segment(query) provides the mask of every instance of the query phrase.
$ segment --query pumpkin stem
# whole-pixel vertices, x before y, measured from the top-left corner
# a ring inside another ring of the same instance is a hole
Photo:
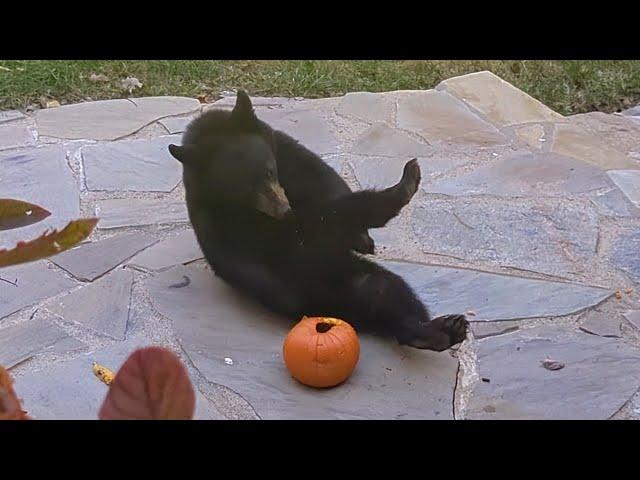
[[[319,333],[325,333],[331,329],[334,325],[330,323],[324,322],[320,322],[316,324],[316,331]]]

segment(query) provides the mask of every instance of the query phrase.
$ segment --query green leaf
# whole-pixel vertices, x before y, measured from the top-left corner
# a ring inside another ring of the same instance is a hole
[[[99,219],[91,218],[93,219],[83,219],[71,221],[65,228],[59,231],[46,232],[38,238],[28,242],[20,241],[14,249],[6,249],[0,250],[0,267],[4,267],[33,261],[49,257],[69,249],[85,239],[90,235]]]
[[[36,223],[49,216],[51,213],[42,207],[26,202],[20,200],[10,199],[0,199],[0,231],[23,227]]]

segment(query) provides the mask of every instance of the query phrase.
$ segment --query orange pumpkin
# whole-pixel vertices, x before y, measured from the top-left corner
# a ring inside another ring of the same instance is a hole
[[[293,377],[300,382],[311,387],[324,388],[335,386],[343,382],[350,377],[358,362],[360,350],[359,340],[355,331],[347,322],[338,319],[325,317],[305,317],[293,327],[285,339],[283,347],[283,355],[285,364]]]

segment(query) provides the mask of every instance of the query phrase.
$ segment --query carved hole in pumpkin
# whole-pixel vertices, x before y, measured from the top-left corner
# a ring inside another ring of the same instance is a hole
[[[320,322],[316,324],[316,331],[319,333],[325,333],[329,331],[334,325],[330,323]]]

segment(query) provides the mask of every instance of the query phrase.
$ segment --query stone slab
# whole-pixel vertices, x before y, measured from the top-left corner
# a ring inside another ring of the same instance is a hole
[[[627,272],[634,282],[640,283],[640,227],[633,229],[627,229],[622,232],[614,242],[611,257],[612,262],[618,267]]]
[[[67,164],[65,152],[61,147],[56,146],[28,150],[13,154],[7,154],[0,156],[0,198],[14,198],[36,204],[48,210],[52,214],[42,221],[22,228],[2,232],[0,240],[0,248],[16,246],[17,241],[33,239],[41,235],[49,228],[63,229],[69,221],[77,219],[80,214],[79,191],[75,180]]]
[[[159,123],[165,127],[170,134],[177,134],[185,132],[188,125],[195,117],[169,117],[159,121]]]
[[[0,123],[4,123],[13,121],[18,120],[25,119],[26,117],[22,112],[15,110],[8,110],[4,111],[0,111]]]
[[[397,122],[398,127],[415,133],[421,136],[431,143],[438,141],[446,141],[483,146],[492,146],[506,143],[506,138],[491,124],[481,119],[473,113],[461,102],[445,92],[430,90],[400,95],[398,99]]]
[[[395,158],[408,159],[427,155],[432,152],[428,144],[417,141],[405,133],[392,128],[382,123],[376,123],[362,134],[356,141],[351,151],[356,154],[362,155],[383,156],[387,156]]]
[[[160,313],[172,319],[175,332],[181,344],[198,370],[210,381],[227,386],[248,401],[262,419],[451,419],[454,388],[458,362],[447,352],[437,353],[399,347],[394,343],[367,336],[361,336],[361,358],[354,375],[344,384],[335,389],[317,390],[302,386],[289,376],[282,359],[282,343],[292,323],[270,314],[226,285],[209,271],[180,266],[158,274],[147,282],[154,306]],[[189,284],[181,288],[175,286],[184,283],[184,277],[190,278]],[[224,358],[232,358],[232,366],[226,363]]]
[[[82,149],[82,155],[87,189],[94,191],[147,191],[170,192],[175,188],[182,178],[182,165],[172,157],[168,150],[168,144],[178,144],[182,141],[178,135],[150,139],[130,140],[87,146]]]
[[[16,148],[32,146],[36,143],[35,138],[28,124],[20,122],[13,122],[4,124],[0,121],[0,150],[4,150]]]
[[[133,275],[130,270],[118,269],[91,284],[84,286],[61,298],[47,309],[70,322],[74,322],[98,334],[118,340],[124,340],[128,322]]]
[[[152,341],[142,338],[135,338],[122,342],[118,342],[103,348],[80,354],[76,358],[49,366],[44,370],[24,374],[15,379],[16,393],[22,398],[24,406],[34,418],[44,420],[97,420],[100,407],[107,393],[108,387],[95,377],[92,371],[92,365],[94,361],[109,368],[115,372],[120,368],[130,354],[137,348],[154,345]]]
[[[497,265],[533,271],[566,278],[595,257],[599,226],[597,214],[590,203],[562,199],[554,202],[494,199],[475,197],[456,197],[449,199],[430,199],[417,201],[411,213],[412,226],[416,236],[421,243],[424,252],[450,255],[470,261],[487,261]]]
[[[618,338],[622,336],[621,329],[622,320],[618,314],[610,314],[602,312],[596,310],[588,313],[588,318],[580,324],[579,328],[584,332],[604,337]]]
[[[583,193],[605,188],[609,188],[613,185],[605,173],[599,168],[571,158],[553,154],[538,153],[520,154],[502,159],[488,165],[479,167],[470,172],[455,177],[440,180],[423,187],[426,192],[460,196],[461,195],[487,194],[505,196],[528,196],[532,197],[547,196],[563,196],[569,194]]]
[[[635,207],[623,193],[618,188],[614,188],[605,192],[596,192],[591,196],[591,200],[597,208],[601,215],[613,217],[636,217],[640,216],[640,208]]]
[[[607,172],[612,181],[613,181],[635,207],[640,208],[640,170],[615,170]]]
[[[346,158],[361,188],[385,188],[396,184],[401,178],[405,164],[413,157],[368,156],[350,155]],[[427,158],[417,158],[421,169],[422,185],[427,182],[431,176],[442,173],[472,161],[467,156],[450,156],[434,155]]]
[[[531,124],[529,125],[523,125],[516,128],[515,132],[518,137],[529,146],[537,150],[541,149],[546,141],[545,135],[545,131],[543,126],[538,124]]]
[[[257,112],[258,118],[268,124],[273,128],[284,132],[315,153],[319,155],[339,152],[339,143],[330,129],[326,120],[317,112],[313,110],[304,110],[288,108],[282,109],[268,109]]]
[[[640,150],[640,123],[633,117],[608,114],[601,112],[589,112],[589,113],[574,115],[567,119],[574,125],[580,126],[595,136],[602,138],[605,142],[618,151],[628,154],[631,152]]]
[[[8,369],[30,358],[48,347],[52,347],[66,339],[70,339],[67,333],[55,325],[39,317],[36,317],[28,321],[0,329],[0,365]]]
[[[490,321],[486,322],[480,321],[473,321],[475,316],[468,315],[467,317],[470,321],[470,326],[475,339],[479,339],[511,333],[519,329],[518,321],[498,321],[500,322]]]
[[[445,90],[483,114],[489,121],[499,126],[507,126],[525,123],[562,121],[563,117],[521,90],[488,71],[482,71],[448,79],[440,83],[437,88]]]
[[[111,270],[156,241],[156,237],[152,235],[143,233],[135,233],[131,234],[118,235],[99,241],[84,243],[72,249],[66,251],[56,256],[51,259],[55,264],[64,269],[80,280],[87,281],[92,281]]]
[[[194,386],[195,391],[196,395],[196,406],[193,420],[226,420],[225,416],[221,414],[211,402]]]
[[[74,352],[74,353],[82,350],[86,350],[88,347],[86,344],[72,337],[67,337],[57,342],[51,347],[46,350],[46,353],[53,353],[59,355],[68,354]]]
[[[44,260],[10,267],[2,268],[0,275],[2,279],[15,283],[15,286],[0,280],[0,319],[26,307],[30,306],[40,301],[72,289],[77,284],[66,276],[48,267]]]
[[[637,328],[640,329],[640,310],[632,310],[623,314],[623,315],[627,321],[628,321]]]
[[[175,265],[187,263],[204,257],[197,240],[194,231],[189,229],[158,243],[152,247],[137,255],[129,262],[132,265],[149,270],[161,270]]]
[[[110,229],[135,226],[140,226],[160,224],[185,223],[189,221],[187,209],[184,200],[146,199],[109,199],[97,202],[96,214],[100,219],[97,228],[102,229]]]
[[[582,127],[570,124],[557,124],[555,127],[554,139],[551,147],[552,152],[571,157],[597,166],[605,170],[614,169],[636,169],[640,168],[640,164],[634,162],[631,158],[607,144],[603,139],[585,130]]]
[[[395,111],[395,95],[391,93],[351,92],[341,98],[335,110],[337,114],[345,117],[349,117],[369,123],[384,122],[392,125]]]
[[[622,112],[622,115],[629,116],[640,116],[640,105],[633,107]]]
[[[115,140],[134,133],[145,126],[165,117],[190,113],[200,111],[200,103],[196,99],[181,97],[164,96],[94,101],[62,106],[58,108],[38,110],[35,117],[39,133],[44,136],[67,139]]]
[[[640,352],[617,339],[605,338],[556,326],[543,326],[521,331],[505,336],[489,337],[478,342],[478,374],[490,382],[478,382],[469,403],[467,417],[471,419],[513,419],[602,420],[610,418],[631,398],[640,385]],[[547,358],[562,362],[566,366],[559,370],[551,371],[542,367],[541,362]]]
[[[472,310],[477,315],[468,317],[472,322],[499,321],[561,316],[575,313],[598,304],[611,296],[614,292],[599,288],[568,283],[523,278],[465,269],[400,262],[385,261],[380,263],[393,272],[403,277],[434,316],[462,313]]]

